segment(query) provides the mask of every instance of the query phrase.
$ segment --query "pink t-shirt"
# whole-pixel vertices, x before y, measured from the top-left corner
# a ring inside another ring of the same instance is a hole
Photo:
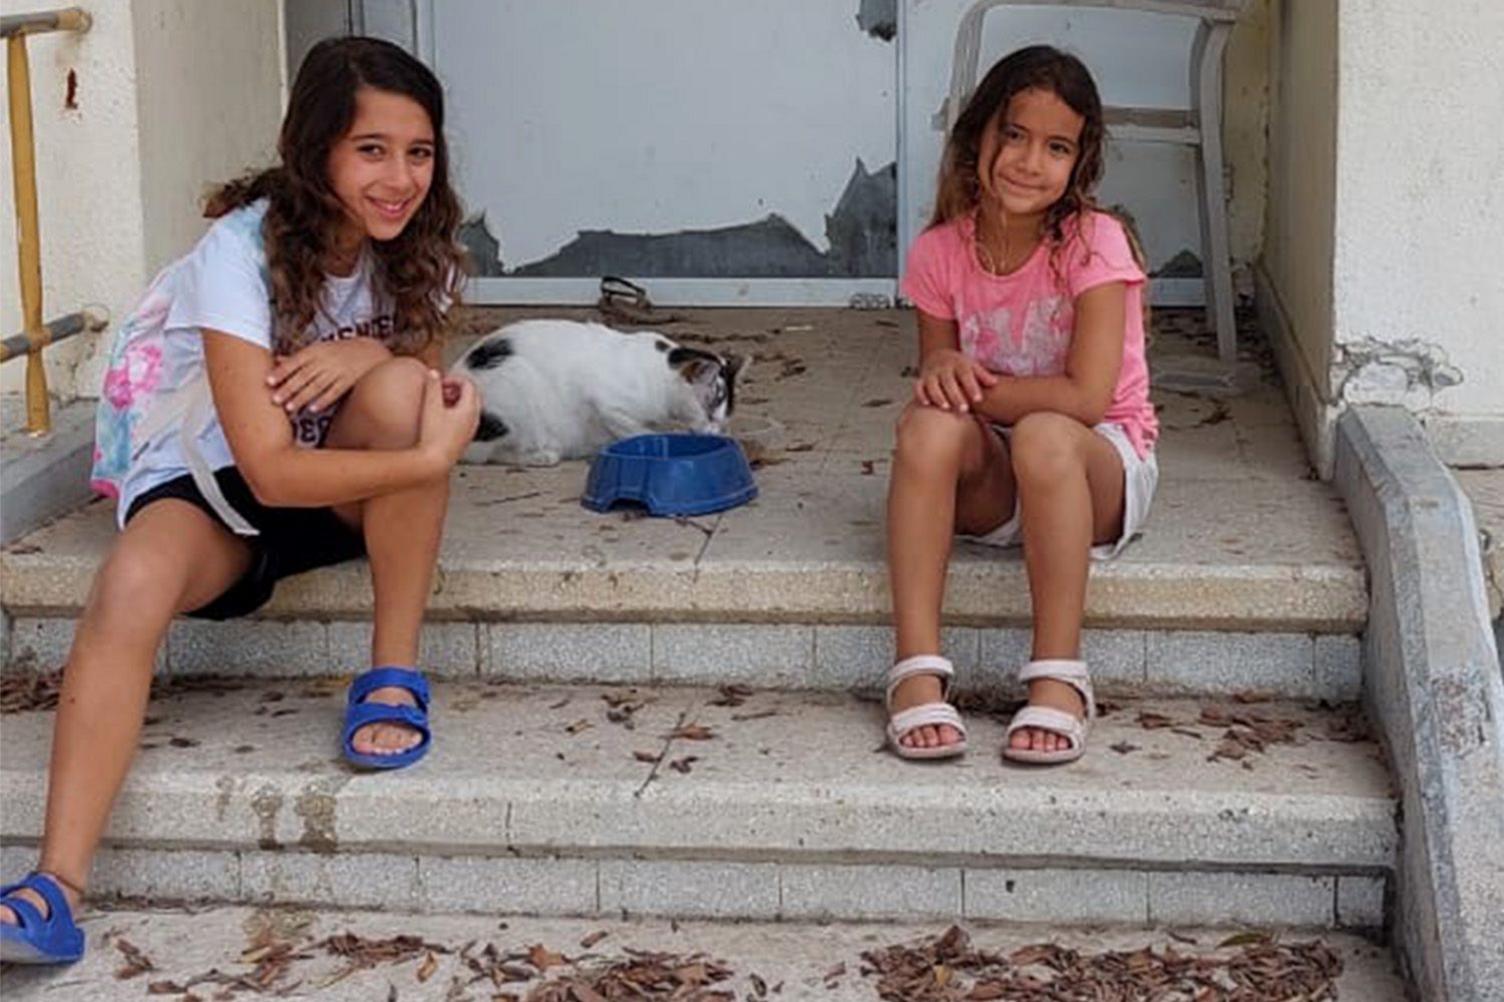
[[[910,249],[901,293],[927,314],[957,322],[961,350],[993,371],[1015,377],[1064,375],[1074,324],[1074,302],[1084,291],[1110,282],[1124,282],[1127,286],[1123,355],[1117,385],[1103,420],[1120,424],[1140,456],[1148,455],[1158,435],[1158,426],[1149,395],[1142,303],[1145,274],[1136,262],[1121,223],[1109,214],[1089,212],[1078,240],[1074,219],[1065,224],[1065,241],[1052,264],[1053,243],[1043,239],[1025,264],[1008,276],[993,275],[981,268],[974,245],[975,221],[970,215],[924,230]]]

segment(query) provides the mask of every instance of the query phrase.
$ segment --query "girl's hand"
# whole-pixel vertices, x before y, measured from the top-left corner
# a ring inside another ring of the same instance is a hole
[[[329,410],[371,369],[392,357],[391,351],[379,341],[369,337],[356,337],[351,339],[323,341],[304,347],[291,356],[277,358],[268,379],[273,402],[293,415],[306,408],[313,413]]]
[[[429,370],[420,419],[418,446],[442,462],[443,469],[447,470],[455,464],[474,437],[480,418],[480,398],[473,382],[462,376],[442,376],[435,370]]]
[[[922,405],[965,413],[982,400],[984,390],[997,384],[999,378],[984,366],[958,350],[942,348],[930,352],[926,357],[914,387],[914,399]]]

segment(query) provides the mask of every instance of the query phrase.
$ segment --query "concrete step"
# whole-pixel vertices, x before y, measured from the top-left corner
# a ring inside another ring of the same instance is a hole
[[[297,984],[293,994],[334,1002],[379,999],[446,999],[597,998],[603,995],[532,994],[575,978],[590,986],[652,953],[667,967],[693,979],[698,961],[714,972],[705,989],[726,991],[717,998],[852,1001],[898,997],[878,992],[882,981],[872,957],[893,958],[933,944],[948,932],[944,924],[839,925],[542,919],[511,916],[499,900],[498,911],[483,917],[353,912],[258,911],[225,906],[188,912],[141,907],[97,912],[88,919],[91,951],[80,964],[65,971],[12,967],[0,975],[4,997],[17,1002],[86,998],[99,1002],[140,999],[145,986],[156,983],[164,997],[172,997],[167,982],[209,998],[230,977],[269,972],[269,992]],[[1015,951],[1045,944],[1080,952],[1082,971],[1124,971],[1124,960],[1105,957],[1152,949],[1158,956],[1201,957],[1225,976],[1233,959],[1251,950],[1289,951],[1295,957],[1317,942],[1341,961],[1329,997],[1370,1002],[1403,1002],[1404,987],[1385,948],[1341,932],[1281,938],[1273,947],[1251,942],[1247,934],[1225,948],[1226,930],[1192,928],[1131,931],[1071,927],[971,925],[967,929],[970,949],[1026,960]],[[963,999],[975,983],[993,980],[1007,969],[999,965],[979,970],[951,956],[942,974]],[[348,933],[367,945],[370,967],[351,963],[356,955],[335,953],[328,940]],[[125,943],[154,964],[153,969],[122,978]],[[398,935],[421,940],[408,950],[393,949]],[[662,994],[637,994],[633,998],[666,998],[677,982],[670,978]],[[280,944],[291,945],[285,967],[276,962]],[[1043,979],[1055,972],[1037,966],[1030,971]],[[1152,971],[1141,954],[1134,970]]]
[[[563,681],[725,683],[844,689],[880,678],[892,656],[883,520],[893,423],[911,392],[912,316],[905,312],[689,310],[672,336],[755,359],[738,397],[742,417],[777,422],[760,442],[759,499],[719,515],[677,521],[591,513],[579,506],[587,465],[578,461],[547,470],[465,466],[458,473],[430,608],[427,667],[444,675]],[[1342,504],[1330,486],[1312,479],[1280,388],[1268,380],[1226,400],[1173,391],[1159,393],[1161,486],[1147,528],[1118,560],[1094,567],[1087,602],[1087,653],[1103,682],[1125,693],[1168,695],[1268,690],[1290,698],[1355,699],[1359,688],[1358,643],[1368,608],[1363,564]],[[260,619],[229,624],[185,623],[169,643],[164,662],[174,674],[338,674],[364,662],[371,600],[366,568],[357,562],[287,580]],[[113,534],[110,506],[100,502],[0,550],[0,604],[15,626],[9,663],[61,664],[75,617]],[[1020,554],[962,542],[955,549],[945,599],[948,645],[964,669],[1012,670],[1028,650],[1029,593]],[[1160,359],[1189,350],[1185,335],[1166,329],[1155,337]]]
[[[241,682],[177,687],[154,702],[139,757],[114,812],[95,880],[98,890],[142,897],[444,911],[491,910],[502,894],[508,911],[555,915],[649,915],[749,919],[965,919],[1380,928],[1396,843],[1393,795],[1375,744],[1341,740],[1345,714],[1284,703],[1215,703],[1211,712],[1288,720],[1295,740],[1233,759],[1217,756],[1225,727],[1202,724],[1203,702],[1141,701],[1119,704],[1097,725],[1087,758],[1069,768],[1029,769],[999,762],[1002,725],[991,713],[969,713],[973,751],[961,762],[924,766],[881,753],[881,708],[851,695],[777,692],[725,696],[713,690],[442,684],[436,698],[437,746],[419,767],[391,775],[352,775],[335,755],[342,693],[329,679],[285,684]],[[5,719],[6,753],[0,772],[5,873],[25,869],[41,826],[51,714],[19,712]]]
[[[794,689],[878,691],[895,656],[892,628],[868,623],[623,622],[430,622],[424,630],[422,663],[432,677],[523,682],[720,685],[735,684]],[[1083,649],[1099,692],[1111,696],[1191,697],[1257,691],[1288,699],[1357,700],[1361,689],[1361,643],[1353,634],[1096,628],[1084,632]],[[369,663],[369,622],[249,619],[221,623],[190,620],[175,622],[159,658],[159,669],[173,678],[224,676],[273,678],[345,675]],[[1013,672],[1030,657],[1030,631],[1018,626],[949,626],[943,631],[944,653],[955,662],[961,692],[1013,690]],[[11,623],[8,671],[53,670],[64,665],[76,622],[71,617],[20,614]]]

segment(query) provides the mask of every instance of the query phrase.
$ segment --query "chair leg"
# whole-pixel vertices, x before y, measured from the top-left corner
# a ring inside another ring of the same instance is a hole
[[[1197,149],[1197,175],[1207,309],[1217,331],[1218,353],[1222,363],[1231,369],[1237,362],[1236,328],[1232,287],[1222,144],[1222,59],[1231,26],[1203,21],[1198,29],[1191,61],[1191,104],[1197,114],[1201,141]]]

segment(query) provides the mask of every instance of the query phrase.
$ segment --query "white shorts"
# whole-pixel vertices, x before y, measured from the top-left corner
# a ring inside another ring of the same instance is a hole
[[[1093,559],[1103,560],[1114,558],[1139,533],[1148,514],[1158,479],[1157,458],[1152,450],[1144,457],[1139,457],[1122,426],[1116,423],[1103,422],[1092,429],[1114,446],[1121,458],[1124,470],[1124,510],[1122,531],[1118,539],[1110,543],[1093,546],[1090,551]],[[991,532],[978,536],[962,535],[962,538],[987,545],[1002,547],[1022,545],[1021,517],[1018,502],[1017,498],[1010,518]],[[1006,442],[1011,436],[1011,427],[994,426]]]

